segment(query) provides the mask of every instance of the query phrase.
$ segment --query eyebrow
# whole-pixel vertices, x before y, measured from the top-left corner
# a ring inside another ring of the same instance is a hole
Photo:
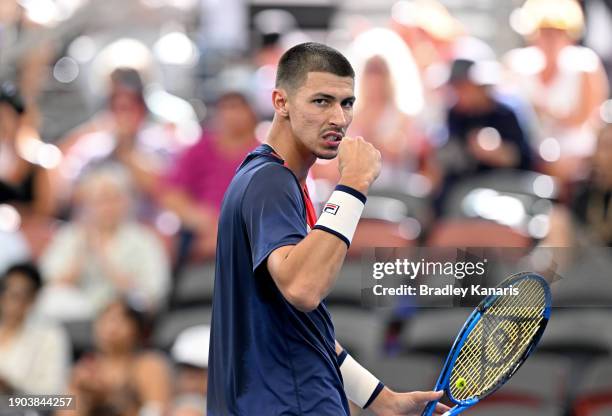
[[[338,98],[334,96],[329,94],[323,93],[316,93],[312,95],[312,98],[324,98],[330,100],[335,100]],[[340,100],[343,101],[352,100],[356,100],[356,97],[354,96],[350,96]]]

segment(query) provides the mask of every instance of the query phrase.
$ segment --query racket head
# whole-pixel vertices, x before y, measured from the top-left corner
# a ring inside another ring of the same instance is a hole
[[[550,315],[551,297],[549,286],[545,279],[535,273],[524,272],[509,277],[497,287],[501,289],[514,287],[519,291],[517,295],[491,295],[484,298],[469,318],[457,338],[449,354],[439,381],[440,388],[444,388],[447,395],[452,402],[460,406],[471,406],[494,392],[510,379],[534,350],[544,331]]]

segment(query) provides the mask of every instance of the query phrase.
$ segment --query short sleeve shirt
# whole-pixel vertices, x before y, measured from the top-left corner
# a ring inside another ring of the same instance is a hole
[[[268,272],[265,261],[271,252],[280,247],[299,243],[307,234],[306,205],[298,180],[268,145],[261,145],[247,157],[239,168],[224,197],[219,222],[209,364],[208,411],[209,416],[234,415],[263,415],[338,416],[349,415],[348,404],[335,351],[335,335],[331,318],[323,302],[312,312],[300,312],[285,299]]]

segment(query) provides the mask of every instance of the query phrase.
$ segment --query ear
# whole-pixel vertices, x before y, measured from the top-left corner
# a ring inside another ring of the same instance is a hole
[[[277,114],[281,117],[286,118],[289,116],[289,110],[288,95],[285,89],[274,89],[272,93],[272,100],[274,109],[276,114]]]

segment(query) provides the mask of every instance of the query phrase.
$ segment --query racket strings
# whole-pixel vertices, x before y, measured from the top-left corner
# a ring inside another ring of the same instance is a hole
[[[453,397],[458,400],[463,400],[473,397],[482,396],[493,389],[509,375],[513,373],[525,350],[529,347],[541,324],[546,302],[544,289],[539,282],[531,280],[524,280],[518,284],[519,295],[500,296],[483,314],[468,336],[455,362],[450,381],[450,390]],[[456,382],[460,377],[466,380],[465,386],[458,388]]]

